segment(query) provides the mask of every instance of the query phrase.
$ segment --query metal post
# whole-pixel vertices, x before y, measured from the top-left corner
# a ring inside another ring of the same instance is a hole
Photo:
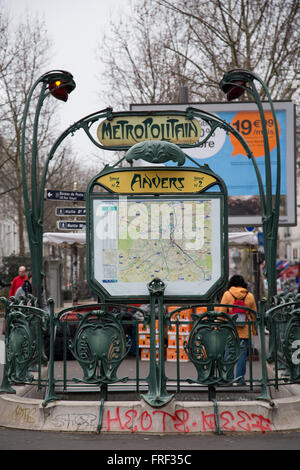
[[[259,304],[259,329],[261,344],[261,365],[262,377],[261,381],[262,385],[262,394],[255,398],[269,401],[271,405],[273,404],[268,385],[268,378],[266,362],[265,338],[265,307],[266,301],[264,298]]]
[[[8,347],[7,347],[10,328],[10,316],[8,315],[9,309],[8,311],[9,300],[5,298],[1,297],[0,300],[4,305],[5,307],[5,355],[5,361],[3,369],[3,379],[0,388],[0,393],[2,392],[6,393],[15,394],[16,390],[12,388],[9,380],[9,370],[8,351]]]
[[[148,387],[148,392],[146,395],[142,395],[142,398],[153,407],[161,407],[170,401],[173,397],[173,395],[168,395],[166,388],[167,377],[165,376],[164,357],[164,331],[165,323],[163,315],[163,295],[165,288],[165,284],[159,279],[155,279],[148,284],[150,296],[150,365],[149,374],[147,378]],[[155,329],[156,311],[156,307],[158,314],[159,340],[158,359],[158,364],[156,361],[156,346],[155,339],[156,333]]]
[[[32,280],[33,295],[39,299],[39,305],[41,300],[43,280],[43,270],[42,266],[43,258],[43,200],[44,194],[38,191],[43,187],[44,178],[39,186],[37,170],[37,145],[39,118],[44,100],[51,94],[57,98],[66,101],[68,95],[76,86],[72,76],[69,72],[58,70],[45,73],[36,81],[30,90],[25,106],[23,118],[21,148],[21,162],[22,184],[24,203],[24,207],[28,236],[31,260]],[[30,185],[27,184],[26,163],[26,133],[27,119],[33,93],[40,84],[42,84],[35,113],[31,151],[31,180]],[[66,95],[62,98],[54,94],[53,87],[58,91],[63,91]],[[28,186],[31,186],[31,203],[29,196]]]
[[[264,237],[266,268],[266,275],[268,283],[268,298],[269,302],[277,292],[276,273],[276,258],[279,215],[281,174],[280,149],[279,132],[273,103],[267,87],[261,79],[251,71],[240,69],[236,69],[226,73],[220,83],[220,87],[227,95],[228,100],[234,99],[240,97],[246,91],[251,94],[258,108],[261,122],[265,154],[266,186],[266,193],[265,195],[260,192],[261,203],[261,207],[265,209],[265,214],[262,209],[262,225]],[[275,129],[277,152],[277,168],[275,197],[273,202],[272,193],[272,185],[271,164],[270,151],[263,107],[258,93],[254,83],[255,80],[259,82],[266,94],[270,106]]]
[[[43,408],[51,401],[56,401],[58,398],[55,392],[54,364],[54,360],[55,338],[54,307],[54,303],[52,299],[49,299],[50,319],[50,348],[49,361],[48,384],[48,388],[45,399],[42,403]]]

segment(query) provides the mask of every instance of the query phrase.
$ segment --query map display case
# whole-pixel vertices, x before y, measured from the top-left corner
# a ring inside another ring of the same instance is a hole
[[[142,301],[149,299],[148,285],[155,277],[160,279],[167,285],[164,294],[165,301],[208,299],[214,293],[223,287],[228,267],[227,253],[228,241],[227,212],[227,199],[226,188],[221,179],[206,166],[198,169],[185,167],[168,169],[159,167],[105,169],[91,181],[88,188],[87,207],[88,281],[94,292],[108,299]]]

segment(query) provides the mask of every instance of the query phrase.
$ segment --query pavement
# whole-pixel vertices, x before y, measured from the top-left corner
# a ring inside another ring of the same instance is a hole
[[[179,371],[184,383],[181,392],[177,393],[175,380],[177,371],[176,363],[165,361],[169,401],[163,406],[152,408],[142,396],[147,393],[147,378],[149,371],[149,361],[139,361],[139,376],[142,384],[138,393],[135,388],[136,360],[135,356],[128,356],[120,366],[117,374],[119,378],[130,377],[129,382],[109,386],[107,400],[102,403],[99,391],[96,387],[87,393],[83,383],[65,392],[58,382],[56,389],[58,399],[43,406],[43,390],[37,391],[35,385],[15,386],[15,394],[0,393],[0,426],[14,429],[95,433],[134,433],[163,435],[168,434],[201,434],[235,432],[239,433],[289,431],[300,429],[300,385],[281,385],[278,392],[271,388],[272,401],[257,399],[261,391],[258,382],[254,382],[253,390],[249,392],[249,387],[217,387],[215,400],[209,401],[207,387],[197,385],[188,387],[185,378],[196,378],[195,368],[191,362],[181,362]],[[76,361],[69,360],[65,371],[61,361],[55,362],[55,377],[62,380],[64,376],[82,378],[82,370]],[[253,377],[261,377],[259,360],[253,362]],[[273,365],[268,365],[269,377],[273,372]],[[43,367],[43,376],[47,377],[47,368]],[[0,365],[0,378],[2,378],[3,365]],[[0,332],[4,320],[0,317]],[[258,346],[259,342],[256,336],[254,346]],[[2,342],[4,337],[0,335]]]

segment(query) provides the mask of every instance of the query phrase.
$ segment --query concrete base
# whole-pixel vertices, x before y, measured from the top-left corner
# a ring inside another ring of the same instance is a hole
[[[249,401],[219,401],[215,402],[205,401],[180,401],[173,399],[166,405],[160,408],[152,408],[144,400],[138,401],[104,401],[101,429],[99,429],[100,401],[70,401],[60,400],[49,403],[46,407],[42,407],[42,399],[28,398],[28,387],[15,387],[17,395],[4,393],[0,394],[0,426],[9,428],[46,431],[95,432],[99,431],[103,433],[142,433],[163,434],[233,432],[260,432],[293,430],[300,429],[300,396],[297,387],[297,395],[291,394],[291,397],[274,399],[272,407],[268,402],[255,400]]]

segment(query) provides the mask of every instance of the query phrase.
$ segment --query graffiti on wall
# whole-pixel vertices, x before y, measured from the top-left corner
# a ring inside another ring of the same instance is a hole
[[[162,432],[180,432],[184,433],[197,432],[214,432],[216,429],[216,419],[214,413],[207,413],[202,410],[201,413],[190,412],[186,409],[176,409],[173,414],[163,410],[157,410],[144,411],[140,414],[135,408],[129,409],[121,414],[119,406],[114,409],[107,409],[105,417],[103,431],[111,431],[111,430],[139,432],[152,432],[157,431]],[[219,414],[220,427],[224,431],[257,431],[264,432],[272,430],[272,422],[261,414],[249,413],[241,409],[232,411],[224,411]]]
[[[155,432],[163,433],[167,432],[182,433],[205,432],[215,432],[217,427],[215,414],[202,410],[190,410],[182,408],[171,412],[161,409],[156,409],[142,410],[133,408],[129,408],[125,410],[118,406],[116,407],[109,407],[105,409],[102,428],[102,432]],[[246,411],[242,409],[228,410],[219,412],[219,425],[221,430],[225,432],[242,431],[250,432],[257,431],[264,433],[273,430],[272,421],[263,415]],[[68,430],[73,429],[85,431],[90,431],[96,428],[98,420],[97,413],[62,413],[53,415],[49,418],[53,427],[62,430]],[[17,405],[12,414],[13,421],[25,424],[33,425],[38,418],[36,413],[37,409],[22,407]]]

